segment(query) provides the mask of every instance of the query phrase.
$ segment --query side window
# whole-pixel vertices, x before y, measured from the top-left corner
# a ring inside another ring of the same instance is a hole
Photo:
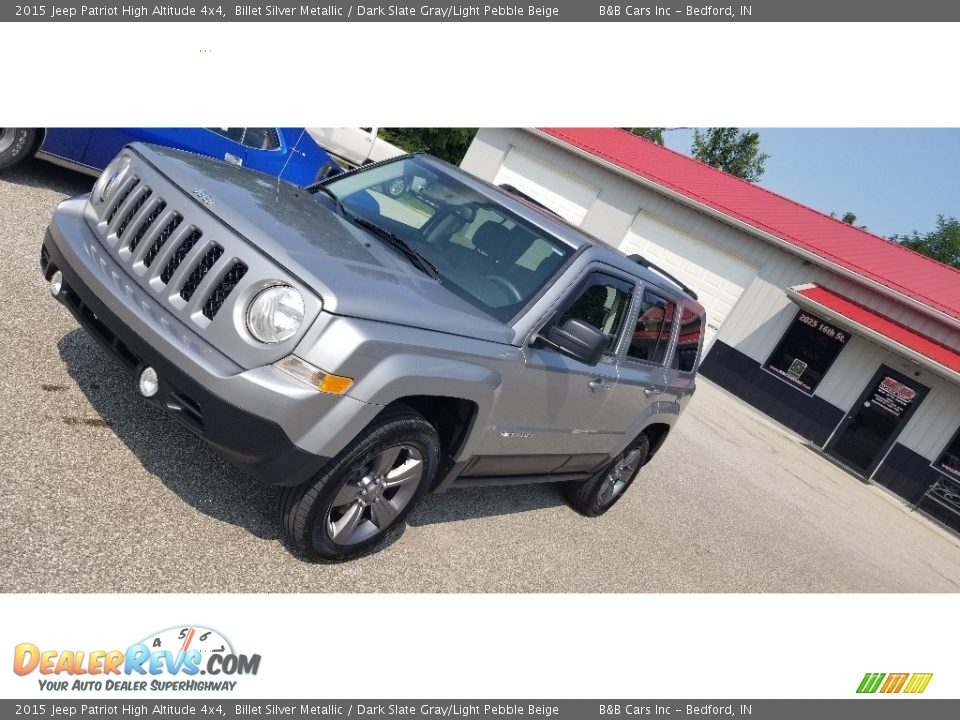
[[[683,309],[678,336],[677,347],[670,366],[682,372],[693,372],[696,366],[697,357],[703,333],[704,318],[688,309]]]
[[[278,134],[275,128],[246,128],[241,142],[246,147],[261,150],[274,150],[279,148],[280,144]]]
[[[245,128],[222,128],[216,127],[207,129],[217,134],[234,142],[242,144],[243,141]]]
[[[569,318],[576,318],[589,323],[607,334],[609,339],[604,351],[609,353],[615,350],[630,303],[632,288],[629,284],[601,275],[593,275],[588,281],[588,285],[579,296],[558,318],[557,325],[562,326]]]
[[[633,359],[656,364],[663,364],[667,355],[673,321],[676,313],[676,304],[650,291],[644,291],[636,323],[626,356]]]

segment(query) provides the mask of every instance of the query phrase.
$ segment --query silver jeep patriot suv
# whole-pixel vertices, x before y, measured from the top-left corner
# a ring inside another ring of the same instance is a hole
[[[132,373],[141,393],[247,473],[282,488],[278,516],[294,548],[310,559],[343,560],[369,552],[402,528],[406,517],[428,491],[470,486],[562,481],[571,505],[586,516],[601,515],[615,503],[663,442],[693,393],[705,315],[694,294],[641,257],[628,257],[571,226],[511,186],[494,187],[427,155],[404,156],[348,173],[304,190],[258,173],[171,149],[135,144],[125,148],[103,173],[90,194],[65,201],[56,210],[42,246],[41,267],[53,295]]]

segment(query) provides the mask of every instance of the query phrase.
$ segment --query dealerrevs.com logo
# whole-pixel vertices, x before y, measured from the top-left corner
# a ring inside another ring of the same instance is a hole
[[[919,694],[924,692],[933,676],[932,673],[868,673],[864,675],[857,689],[857,694],[871,694],[875,693],[888,694],[904,693],[909,694]]]
[[[169,628],[149,635],[123,649],[68,650],[42,649],[33,643],[21,643],[15,646],[13,668],[17,675],[26,677],[36,674],[41,691],[233,691],[239,681],[234,677],[257,674],[261,660],[260,654],[240,654],[235,652],[231,643],[217,631],[199,626]]]

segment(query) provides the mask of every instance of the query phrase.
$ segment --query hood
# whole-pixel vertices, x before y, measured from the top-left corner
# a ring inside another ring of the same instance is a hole
[[[376,237],[353,225],[339,214],[302,189],[257,172],[164,147],[135,144],[130,147],[165,176],[185,190],[185,195],[195,200],[190,190],[203,190],[213,201],[201,207],[310,287],[322,298],[325,312],[426,329],[501,343],[513,342],[513,329],[479,310],[426,275]]]

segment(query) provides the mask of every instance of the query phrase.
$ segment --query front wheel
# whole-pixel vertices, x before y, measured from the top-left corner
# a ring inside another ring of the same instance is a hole
[[[372,551],[400,532],[406,518],[431,487],[439,466],[440,444],[436,431],[426,419],[411,409],[400,407],[384,412],[314,478],[299,486],[283,489],[279,505],[280,520],[293,546],[310,560],[341,561],[355,558]]]
[[[571,506],[585,516],[594,517],[604,514],[619,500],[633,482],[642,466],[647,462],[650,448],[649,439],[646,435],[641,435],[603,470],[593,477],[585,481],[568,483],[566,487],[566,495]]]
[[[30,128],[0,128],[0,171],[11,168],[31,156],[38,130]]]

